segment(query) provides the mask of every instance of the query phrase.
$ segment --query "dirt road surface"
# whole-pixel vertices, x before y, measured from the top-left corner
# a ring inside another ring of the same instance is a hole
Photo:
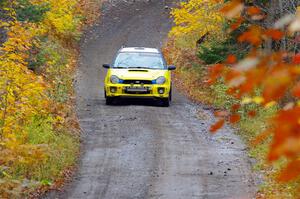
[[[83,133],[82,138],[83,142],[82,153],[79,165],[78,173],[70,184],[66,186],[64,191],[59,193],[50,193],[46,198],[95,199],[193,199],[252,198],[255,193],[254,177],[251,172],[251,165],[246,153],[245,147],[229,127],[224,128],[217,136],[211,136],[208,131],[209,127],[214,121],[211,111],[205,109],[188,101],[175,90],[172,105],[168,108],[160,107],[154,102],[150,100],[139,100],[121,101],[113,106],[106,106],[103,93],[103,79],[106,71],[101,67],[103,63],[110,63],[115,53],[122,45],[133,46],[162,47],[161,46],[171,26],[171,20],[163,2],[159,0],[143,1],[114,1],[108,2],[104,5],[100,24],[96,25],[87,31],[81,45],[81,51],[80,66],[78,70],[76,87],[77,95],[77,111]]]

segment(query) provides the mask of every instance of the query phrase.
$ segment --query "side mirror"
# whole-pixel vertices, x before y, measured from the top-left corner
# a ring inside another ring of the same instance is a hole
[[[106,69],[110,68],[110,64],[103,64],[103,68],[107,68]]]
[[[176,68],[176,66],[172,65],[170,66],[168,66],[168,70],[175,70]]]

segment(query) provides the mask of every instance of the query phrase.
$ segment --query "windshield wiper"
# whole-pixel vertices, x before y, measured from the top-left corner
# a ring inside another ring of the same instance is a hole
[[[123,69],[128,69],[128,67],[125,67],[117,66],[112,68]]]
[[[144,67],[138,66],[136,67],[129,67],[131,68],[144,69],[152,69],[149,67]]]

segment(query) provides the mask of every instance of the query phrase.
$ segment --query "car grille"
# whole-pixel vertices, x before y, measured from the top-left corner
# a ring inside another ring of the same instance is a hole
[[[127,94],[151,94],[151,91],[131,91],[125,90],[124,93]]]
[[[124,79],[123,84],[152,84],[152,81],[150,80],[125,80]]]

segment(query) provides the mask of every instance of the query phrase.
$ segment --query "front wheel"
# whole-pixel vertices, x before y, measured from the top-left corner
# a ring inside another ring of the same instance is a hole
[[[114,100],[112,97],[106,97],[106,105],[112,105]]]
[[[170,105],[170,96],[169,98],[165,98],[161,99],[162,105],[164,107],[169,107]]]
[[[114,98],[112,97],[108,97],[105,90],[104,89],[104,94],[106,102],[106,105],[112,105],[113,104]]]

